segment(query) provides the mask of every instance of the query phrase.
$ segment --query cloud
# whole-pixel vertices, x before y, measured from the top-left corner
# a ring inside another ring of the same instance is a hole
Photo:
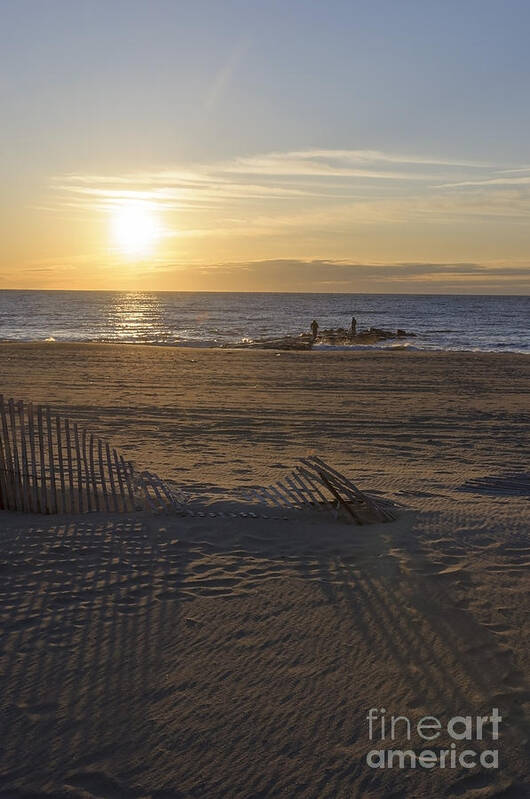
[[[527,265],[512,266],[492,265],[470,262],[438,263],[428,262],[360,263],[320,259],[305,260],[301,259],[269,259],[251,262],[215,264],[202,269],[223,269],[229,272],[243,270],[248,273],[272,276],[284,274],[298,275],[310,280],[354,280],[361,276],[365,278],[382,277],[396,277],[406,279],[415,278],[419,276],[433,278],[437,276],[459,275],[469,277],[479,276],[483,278],[515,276],[523,276],[530,277],[530,259]]]
[[[432,178],[432,172],[441,169],[469,168],[475,170],[489,166],[479,162],[457,161],[428,157],[387,153],[375,150],[313,149],[306,149],[241,157],[220,165],[220,170],[230,174],[257,174],[275,177],[281,176],[304,177],[324,177],[364,178],[375,180],[428,180]],[[400,169],[390,171],[381,167],[391,165]],[[422,171],[415,170],[418,166],[423,167]]]
[[[515,230],[520,254],[526,245],[522,231],[530,213],[530,177],[523,166],[504,172],[505,166],[416,154],[402,154],[371,149],[336,149],[308,148],[240,156],[210,163],[187,164],[112,174],[74,173],[57,176],[52,183],[54,201],[45,203],[73,218],[107,215],[115,206],[132,201],[142,203],[161,215],[167,257],[184,249],[195,258],[200,246],[206,259],[217,246],[228,255],[247,257],[254,237],[258,255],[374,255],[389,254],[394,241],[397,245],[393,255],[426,254],[430,247],[442,257],[459,257],[459,244],[444,246],[449,239],[461,242],[481,225],[484,232],[473,244],[464,243],[464,254],[486,259],[489,245],[493,256],[510,249]],[[363,238],[363,250],[356,245]],[[371,238],[372,249],[365,243]]]
[[[27,263],[24,270],[0,270],[0,276],[6,287],[24,287],[24,274],[29,287],[34,287],[37,279],[40,288],[62,288],[65,281],[74,279],[77,288],[106,288],[115,290],[266,291],[380,293],[470,293],[527,294],[530,286],[530,260],[510,264],[471,262],[357,262],[348,260],[285,258],[255,260],[202,262],[190,263],[154,258],[136,267],[132,274],[118,258],[84,255],[44,259]]]
[[[520,290],[522,294],[530,282],[530,266],[526,264],[507,266],[500,264],[415,262],[391,263],[359,263],[321,259],[268,259],[256,261],[213,263],[205,265],[194,265],[192,269],[193,286],[198,290],[255,291],[278,291],[280,286],[284,291],[327,292],[411,292],[442,293],[446,291],[491,292],[492,288],[508,291]],[[182,286],[190,269],[189,264],[160,264],[156,273],[166,282],[172,278]],[[153,281],[153,270],[144,275]]]
[[[308,149],[288,152],[286,156],[297,157],[305,159],[310,158],[338,158],[360,164],[380,162],[407,164],[419,164],[428,165],[478,168],[492,165],[484,162],[444,159],[437,157],[430,157],[406,154],[386,153],[378,150],[360,149],[314,149]],[[276,154],[282,156],[281,152]]]
[[[92,207],[98,199],[101,207],[133,198],[159,203],[164,207],[179,207],[192,204],[238,202],[252,200],[309,199],[313,198],[330,199],[410,191],[408,183],[428,184],[437,183],[447,170],[454,177],[455,170],[471,170],[474,176],[476,170],[490,168],[482,164],[409,155],[400,155],[372,150],[307,149],[236,157],[225,161],[149,171],[139,171],[114,175],[74,174],[60,176],[52,181],[56,195],[75,197]]]
[[[440,184],[437,188],[453,188],[473,186],[490,186],[513,185],[526,185],[530,184],[530,175],[526,176],[516,177],[498,177],[481,180],[470,180],[458,182]],[[519,170],[513,170],[514,172]]]

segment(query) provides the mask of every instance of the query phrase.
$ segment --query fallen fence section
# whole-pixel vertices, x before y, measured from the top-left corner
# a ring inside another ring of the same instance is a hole
[[[300,460],[300,465],[272,486],[247,489],[245,493],[248,500],[273,507],[277,510],[294,510],[324,512],[329,512],[336,518],[360,525],[393,521],[397,518],[397,505],[392,501],[363,492],[345,476],[314,455]]]

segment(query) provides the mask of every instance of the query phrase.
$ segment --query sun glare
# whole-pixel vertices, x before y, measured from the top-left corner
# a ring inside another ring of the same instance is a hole
[[[140,257],[150,254],[154,249],[161,234],[160,223],[152,209],[141,203],[131,202],[120,205],[112,211],[111,222],[111,230],[112,238],[116,246],[122,254],[132,257]]]

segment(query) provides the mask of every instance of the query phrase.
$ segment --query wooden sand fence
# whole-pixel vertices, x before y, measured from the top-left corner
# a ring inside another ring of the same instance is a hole
[[[360,525],[393,521],[397,518],[397,505],[393,501],[361,491],[351,480],[316,456],[310,456],[301,459],[295,468],[276,483],[265,488],[261,487],[248,489],[244,492],[247,500],[282,510],[319,511],[332,513],[333,518]]]
[[[183,495],[168,487],[158,476],[148,472],[137,472],[132,463],[109,444],[66,418],[52,415],[48,407],[7,399],[0,395],[0,510],[50,514],[59,513],[79,514],[91,512],[129,512],[139,510],[163,511],[170,510],[181,511],[187,500]]]
[[[259,512],[203,510],[193,505],[184,493],[169,486],[155,474],[147,471],[138,472],[115,448],[66,417],[52,415],[48,407],[5,398],[0,394],[0,510],[47,514],[82,514],[92,512],[108,512],[112,513],[144,511],[202,517],[269,518],[268,512],[271,508],[283,515],[285,511],[330,512],[334,518],[361,525],[394,520],[397,516],[395,503],[360,491],[348,478],[314,455],[301,459],[298,466],[273,485],[246,489],[241,492],[252,505],[259,504]]]

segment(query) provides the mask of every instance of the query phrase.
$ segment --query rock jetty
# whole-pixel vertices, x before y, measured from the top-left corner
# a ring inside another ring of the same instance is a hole
[[[398,328],[396,332],[375,327],[360,331],[353,336],[351,331],[344,328],[338,328],[324,329],[319,331],[315,340],[310,333],[302,333],[297,336],[291,335],[275,338],[260,338],[228,345],[222,345],[232,348],[269,349],[290,351],[309,351],[316,344],[341,345],[371,345],[385,340],[415,337],[416,334]]]

